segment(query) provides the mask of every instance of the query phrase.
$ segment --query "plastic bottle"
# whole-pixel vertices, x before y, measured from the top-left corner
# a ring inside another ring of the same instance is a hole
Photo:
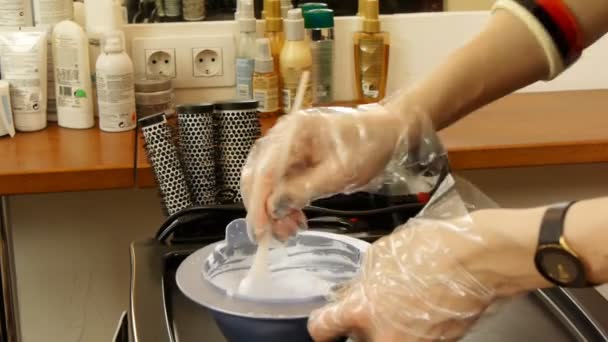
[[[55,24],[65,20],[73,20],[73,0],[33,0],[34,21],[35,25],[40,27],[45,26],[48,30],[48,48],[47,83],[48,95],[47,102],[47,117],[48,121],[57,122],[57,100],[55,94],[54,70],[52,52],[52,30]]]
[[[302,9],[303,15],[306,19],[306,13],[309,11],[319,9],[328,9],[328,5],[324,3],[316,2],[311,2],[307,3],[303,3],[297,6]]]
[[[281,0],[281,15],[283,19],[285,19],[289,10],[293,9],[293,5],[291,0]]]
[[[280,0],[265,0],[265,6],[264,10],[265,14],[265,30],[264,37],[269,38],[272,55],[275,65],[275,70],[278,74],[280,70],[279,64],[280,62],[280,56],[285,40],[285,36],[283,30],[283,20],[281,17],[281,4]]]
[[[274,70],[274,66],[269,38],[262,38],[256,40],[256,48],[255,71],[253,79],[253,91],[254,99],[258,101],[260,115],[262,119],[267,118],[273,118],[277,116],[279,112],[279,82],[277,73]]]
[[[0,26],[31,26],[32,22],[31,17],[31,4],[30,0],[0,0]]]
[[[85,7],[83,2],[75,1],[73,4],[74,21],[80,25],[83,29],[86,29],[86,20]]]
[[[365,0],[363,8],[360,11],[363,18],[363,24],[362,31],[355,33],[354,38],[355,71],[358,100],[363,103],[368,103],[377,102],[385,98],[388,75],[388,68],[390,45],[389,36],[388,32],[382,32],[379,19],[379,5],[378,0]]]
[[[253,77],[256,52],[256,20],[254,16],[254,5],[252,0],[239,0],[239,10],[237,19],[240,31],[239,36],[236,64],[236,76],[237,98],[242,99],[253,99]]]
[[[99,57],[96,64],[97,85],[99,108],[99,126],[102,131],[111,132],[119,132],[131,130],[136,127],[136,104],[135,97],[133,63],[125,51],[124,40],[124,34],[120,31],[112,31],[104,35],[103,53]]]
[[[34,20],[35,26],[46,25],[53,25],[65,20],[71,20],[73,17],[73,0],[33,0]]]
[[[334,23],[334,14],[332,10],[326,9],[316,9],[304,13],[307,35],[311,45],[312,58],[313,62],[312,71],[313,95],[313,103],[316,105],[330,105],[334,100],[333,95],[334,87],[333,83],[334,77]]]
[[[97,60],[101,52],[101,41],[105,33],[119,30],[122,22],[122,20],[118,15],[114,0],[84,0],[85,10],[86,32],[89,39],[89,63],[91,72],[90,76],[93,82],[93,90],[96,94],[96,77],[95,73]],[[95,103],[95,110],[97,111],[98,107]],[[95,95],[95,100],[98,98]]]
[[[55,26],[52,37],[53,61],[55,72],[55,91],[57,107],[57,116],[59,126],[67,128],[84,129],[94,127],[94,114],[92,94],[92,86],[90,77],[88,48],[86,35],[81,27],[73,21],[65,20]]]
[[[294,102],[301,75],[305,71],[312,71],[312,58],[310,46],[305,38],[305,33],[304,20],[302,16],[302,10],[298,8],[289,11],[288,16],[285,20],[286,32],[286,42],[281,53],[280,60],[281,75],[283,112],[289,113]],[[302,103],[302,108],[308,108],[312,106],[312,89],[310,81],[307,86],[303,102]]]

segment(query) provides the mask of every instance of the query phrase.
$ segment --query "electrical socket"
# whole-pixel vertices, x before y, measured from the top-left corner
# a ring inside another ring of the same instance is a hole
[[[136,73],[148,74],[169,73],[174,77],[172,85],[176,88],[227,87],[235,86],[236,76],[235,66],[236,52],[235,40],[232,34],[223,34],[221,35],[163,36],[147,37],[135,37],[132,41],[132,58]],[[172,56],[173,63],[166,63],[162,57],[167,57]],[[153,63],[156,57],[161,57],[160,64]]]
[[[194,77],[212,77],[221,76],[223,73],[223,69],[222,48],[196,48],[192,49],[193,65],[193,73]]]
[[[166,76],[172,78],[176,78],[176,66],[175,49],[145,49],[146,71],[146,75],[161,75]]]

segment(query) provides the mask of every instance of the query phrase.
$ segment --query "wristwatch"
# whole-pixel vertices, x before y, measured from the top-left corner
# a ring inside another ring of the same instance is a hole
[[[556,204],[548,208],[544,216],[541,224],[537,250],[535,256],[535,262],[538,272],[542,275],[550,282],[558,286],[576,288],[592,286],[587,277],[585,266],[579,255],[568,244],[565,239],[563,234],[565,217],[569,209],[575,202]]]

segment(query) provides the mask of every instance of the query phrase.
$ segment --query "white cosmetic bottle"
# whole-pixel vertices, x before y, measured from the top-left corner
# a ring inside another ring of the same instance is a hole
[[[131,60],[125,51],[124,42],[124,34],[120,31],[113,31],[105,34],[102,44],[103,51],[98,58],[96,65],[96,74],[99,109],[99,126],[102,131],[111,132],[119,132],[131,130],[136,127],[136,106],[134,84],[133,65]]]
[[[57,106],[57,116],[59,126],[67,128],[82,129],[94,127],[94,113],[92,87],[90,76],[88,42],[86,35],[81,27],[73,21],[66,20],[57,24],[53,30],[52,40],[53,54],[53,62],[55,74],[55,90]]]

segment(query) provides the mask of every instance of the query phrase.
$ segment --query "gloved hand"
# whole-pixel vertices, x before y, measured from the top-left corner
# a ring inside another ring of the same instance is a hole
[[[309,331],[316,342],[330,342],[341,336],[354,336],[356,341],[377,342],[455,341],[464,335],[491,303],[500,298],[517,294],[531,289],[550,286],[536,271],[533,261],[539,223],[526,211],[512,211],[503,209],[481,210],[469,215],[465,206],[456,206],[458,199],[451,198],[427,207],[421,217],[413,219],[390,235],[373,244],[367,254],[359,277],[336,292],[334,302],[312,314],[309,321]]]
[[[270,132],[256,143],[242,172],[241,188],[248,213],[248,222],[255,227],[255,235],[258,239],[270,228],[278,239],[283,240],[294,234],[298,230],[306,227],[305,218],[300,210],[312,200],[334,194],[353,192],[362,189],[382,172],[407,133],[409,118],[388,110],[384,105],[374,104],[361,109],[337,108],[310,109],[284,116]]]
[[[466,266],[467,260],[481,256],[485,248],[483,241],[476,241],[475,237],[461,234],[458,226],[453,223],[436,220],[414,219],[391,235],[376,242],[368,252],[360,278],[336,294],[337,301],[312,314],[309,321],[309,331],[316,342],[330,342],[341,336],[355,336],[356,340],[378,342],[456,340],[472,325],[496,296],[493,288],[479,281]]]

